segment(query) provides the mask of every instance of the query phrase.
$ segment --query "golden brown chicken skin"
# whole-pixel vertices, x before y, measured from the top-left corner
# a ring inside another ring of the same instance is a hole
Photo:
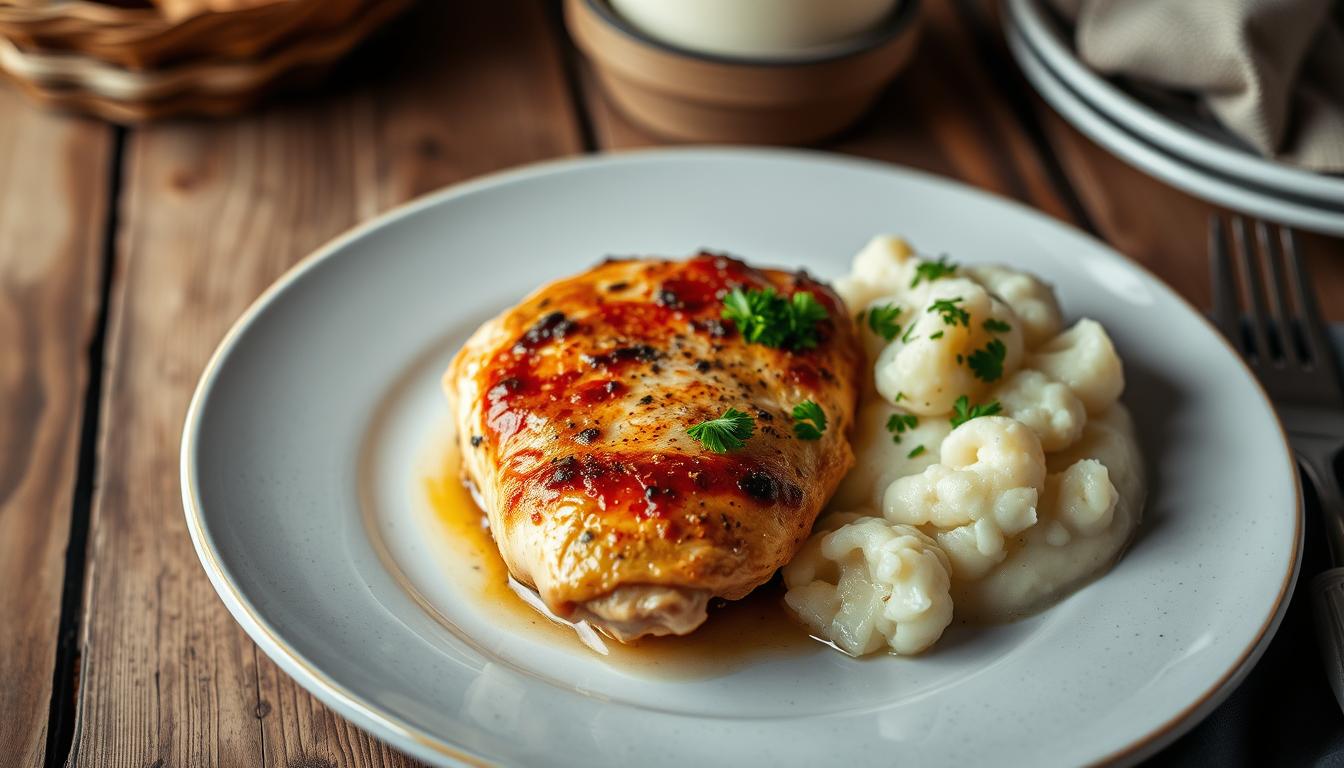
[[[854,458],[848,442],[861,378],[862,355],[853,322],[840,299],[826,286],[803,273],[756,269],[726,256],[702,253],[687,260],[610,259],[584,273],[549,284],[476,330],[444,376],[464,457],[464,474],[483,499],[495,541],[514,578],[535,588],[550,609],[562,617],[588,620],[623,641],[645,634],[686,634],[704,621],[709,598],[741,599],[791,559]],[[827,311],[814,349],[791,351],[747,342],[722,315],[724,295],[736,288],[774,288],[785,296],[809,291]],[[696,423],[718,417],[730,406],[755,418],[755,432],[740,450],[716,455],[686,433]],[[791,410],[806,399],[821,405],[830,424],[818,440],[795,437]]]

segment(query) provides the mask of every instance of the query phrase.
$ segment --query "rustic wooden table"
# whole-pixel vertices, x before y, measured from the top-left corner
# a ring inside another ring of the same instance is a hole
[[[343,66],[320,93],[286,99],[247,117],[222,121],[183,121],[125,129],[41,111],[0,87],[0,650],[0,763],[106,766],[404,765],[412,762],[331,713],[260,654],[213,594],[183,526],[177,471],[179,435],[190,392],[207,358],[231,322],[262,289],[304,254],[349,227],[421,193],[491,171],[547,158],[657,143],[611,110],[563,33],[555,7],[532,0],[500,0],[488,3],[424,3]],[[1081,137],[1040,102],[1020,78],[1001,40],[994,7],[975,0],[926,3],[926,37],[916,60],[869,117],[826,148],[932,171],[1014,198],[1097,235],[1156,272],[1198,305],[1207,305],[1205,221],[1212,208],[1138,173]],[[1344,242],[1309,236],[1305,243],[1327,313],[1344,320]]]

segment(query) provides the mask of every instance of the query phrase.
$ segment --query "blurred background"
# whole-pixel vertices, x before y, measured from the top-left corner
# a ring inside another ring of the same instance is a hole
[[[410,765],[322,706],[260,654],[222,607],[200,569],[181,518],[176,451],[186,402],[209,355],[238,314],[285,269],[337,234],[419,194],[489,172],[551,158],[676,143],[785,144],[876,159],[949,177],[1023,203],[1090,233],[1152,270],[1202,309],[1210,304],[1206,238],[1210,215],[1237,213],[1296,228],[1327,319],[1344,321],[1344,51],[1340,3],[1318,0],[1216,2],[1060,0],[490,0],[0,0],[0,446],[0,751],[20,764],[251,765]],[[1212,720],[1160,760],[1212,759],[1255,765],[1290,753],[1315,763],[1344,744],[1337,707],[1313,660],[1276,644],[1223,718]],[[1269,692],[1285,680],[1298,681],[1290,707]],[[1310,631],[1295,604],[1284,633]]]

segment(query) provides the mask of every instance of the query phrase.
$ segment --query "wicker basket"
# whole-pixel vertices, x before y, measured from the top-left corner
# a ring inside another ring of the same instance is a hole
[[[411,0],[247,0],[240,8],[171,16],[182,0],[165,0],[166,11],[151,7],[127,7],[81,0],[0,0],[0,72],[37,100],[61,108],[87,112],[119,123],[190,114],[222,115],[247,108],[271,86],[321,71],[406,7]]]

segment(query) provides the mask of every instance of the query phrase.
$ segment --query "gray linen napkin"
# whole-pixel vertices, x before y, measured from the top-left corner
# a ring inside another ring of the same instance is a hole
[[[1075,23],[1075,46],[1082,61],[1103,74],[1125,76],[1153,86],[1191,92],[1219,122],[1262,154],[1317,171],[1344,173],[1344,4],[1328,0],[1049,0],[1056,10]]]

